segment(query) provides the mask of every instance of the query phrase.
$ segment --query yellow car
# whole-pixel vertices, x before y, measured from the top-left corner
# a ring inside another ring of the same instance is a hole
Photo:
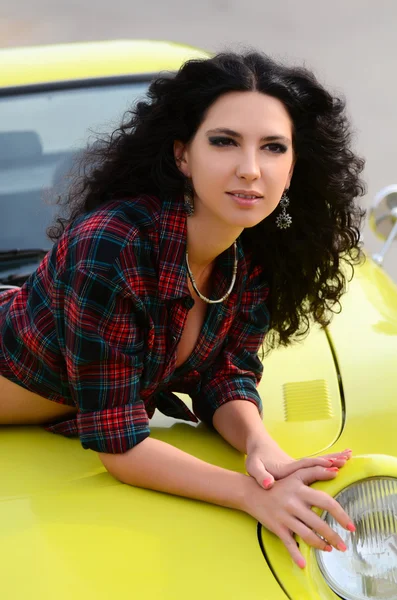
[[[296,458],[353,448],[353,457],[333,481],[316,485],[337,498],[355,522],[357,531],[352,534],[333,524],[348,546],[347,553],[318,552],[299,541],[308,566],[303,570],[294,565],[282,543],[245,513],[121,484],[105,471],[95,452],[84,451],[79,441],[50,434],[38,427],[0,427],[0,533],[1,597],[5,600],[103,600],[129,598],[169,600],[328,600],[397,599],[397,287],[371,258],[359,268],[342,303],[342,310],[326,331],[315,328],[303,343],[271,353],[264,361],[264,376],[259,389],[265,406],[265,426],[286,452]],[[174,71],[188,58],[205,56],[204,52],[172,43],[141,41],[101,42],[0,50],[0,287],[21,285],[50,247],[44,231],[53,219],[54,209],[42,199],[65,181],[73,155],[85,146],[89,132],[108,131],[118,123],[125,109],[145,92],[151,78],[161,70]],[[152,435],[207,461],[244,473],[244,457],[202,424],[193,425],[156,414],[152,421]]]

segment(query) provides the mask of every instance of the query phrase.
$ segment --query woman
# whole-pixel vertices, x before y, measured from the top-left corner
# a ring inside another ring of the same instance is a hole
[[[268,348],[287,344],[308,330],[310,319],[325,326],[346,285],[341,260],[351,265],[361,257],[358,245],[361,214],[353,200],[364,191],[359,176],[364,163],[349,150],[349,131],[342,102],[328,94],[309,71],[281,66],[265,56],[254,52],[243,55],[220,54],[211,59],[188,61],[174,77],[161,77],[151,84],[147,100],[139,102],[120,128],[106,141],[90,151],[95,166],[74,186],[66,200],[67,218],[60,218],[49,233],[56,244],[22,288],[2,293],[0,316],[0,423],[43,423],[49,431],[79,436],[83,447],[95,450],[109,472],[123,482],[244,510],[281,538],[299,567],[306,566],[292,534],[323,550],[345,549],[341,538],[311,510],[312,505],[328,510],[346,530],[355,530],[348,516],[331,497],[308,487],[314,481],[334,478],[352,452],[296,461],[284,453],[264,430],[257,386],[263,369],[257,354],[265,339]],[[230,444],[247,455],[247,476],[208,464],[150,436],[149,421],[156,407],[166,414],[212,425]],[[187,392],[193,399],[193,413],[173,392]]]

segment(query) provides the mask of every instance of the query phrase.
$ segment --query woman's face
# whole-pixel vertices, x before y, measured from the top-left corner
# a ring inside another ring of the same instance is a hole
[[[264,219],[275,210],[285,189],[289,187],[293,169],[294,158],[292,144],[292,122],[282,102],[277,99],[258,92],[230,92],[220,97],[212,104],[192,140],[186,145],[176,141],[174,147],[176,160],[180,169],[185,176],[192,179],[195,195],[195,214],[217,219],[230,226],[240,228],[252,227]],[[254,195],[256,199],[239,197],[234,194]]]

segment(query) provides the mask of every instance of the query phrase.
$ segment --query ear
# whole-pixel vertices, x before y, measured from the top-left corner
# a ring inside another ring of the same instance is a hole
[[[178,168],[185,177],[190,177],[190,174],[187,157],[187,146],[182,141],[176,140],[173,145],[174,155],[175,161]]]
[[[293,175],[294,169],[296,162],[296,158],[294,157],[289,171],[285,188],[288,189],[289,189],[291,181]]]

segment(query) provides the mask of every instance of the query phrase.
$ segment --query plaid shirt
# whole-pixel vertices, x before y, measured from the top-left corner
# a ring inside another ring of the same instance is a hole
[[[175,368],[176,351],[188,313],[195,303],[188,290],[185,257],[187,230],[182,199],[168,201],[146,196],[131,199],[111,200],[94,211],[80,217],[68,227],[37,269],[20,289],[3,292],[0,296],[0,374],[31,391],[56,402],[79,407],[75,417],[45,426],[47,430],[69,436],[79,435],[83,447],[106,453],[124,453],[150,434],[149,421],[157,407],[165,415],[197,422],[198,418],[210,424],[217,408],[230,400],[243,399],[254,402],[261,411],[261,401],[256,388],[262,375],[262,366],[257,354],[268,326],[267,285],[258,266],[251,268],[239,238],[237,279],[232,292],[225,302],[209,306],[195,349],[182,366]],[[213,273],[213,297],[222,297],[230,285],[234,255],[232,246],[217,258]],[[181,399],[172,392],[189,394],[193,402],[193,414]]]

